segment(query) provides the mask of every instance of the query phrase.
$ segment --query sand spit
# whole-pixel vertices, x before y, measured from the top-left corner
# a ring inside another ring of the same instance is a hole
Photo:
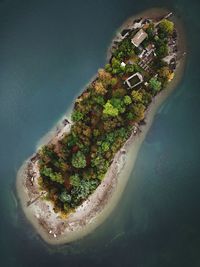
[[[133,132],[131,136],[115,156],[113,161],[103,181],[95,191],[87,200],[66,218],[62,218],[53,211],[52,204],[44,200],[45,192],[39,191],[38,179],[39,175],[37,154],[26,160],[19,170],[17,176],[17,192],[24,212],[27,218],[32,224],[41,237],[49,244],[56,245],[68,243],[81,238],[91,232],[107,218],[118,202],[126,186],[127,182],[136,160],[139,149],[151,125],[156,112],[160,106],[176,87],[184,73],[185,57],[181,57],[175,73],[175,77],[166,89],[165,89],[155,97],[146,112],[145,120],[146,124],[139,127],[135,133]],[[62,119],[56,127],[40,141],[40,144],[45,144],[49,142],[56,142],[62,135],[70,130],[71,124],[67,116]],[[154,18],[161,17],[169,12],[163,9],[151,9],[132,17],[125,22],[120,29],[121,30],[128,27],[132,20],[140,17],[147,18]],[[174,17],[171,18],[175,22],[178,35],[178,45],[180,56],[186,51],[185,35],[181,23]]]

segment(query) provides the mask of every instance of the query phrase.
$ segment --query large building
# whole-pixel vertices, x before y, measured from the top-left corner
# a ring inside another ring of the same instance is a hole
[[[132,43],[137,47],[148,37],[147,33],[142,29],[140,29],[131,40]]]

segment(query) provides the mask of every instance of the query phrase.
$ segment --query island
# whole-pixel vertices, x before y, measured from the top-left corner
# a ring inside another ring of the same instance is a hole
[[[186,49],[184,32],[181,22],[170,12],[159,8],[149,10],[127,20],[117,32],[108,50],[107,61],[104,68],[99,69],[97,74],[76,99],[72,110],[69,115],[64,117],[43,141],[34,155],[24,162],[17,174],[17,191],[23,211],[43,240],[52,245],[67,243],[79,239],[92,231],[107,218],[119,200],[123,192],[136,159],[139,149],[152,122],[158,108],[176,87],[184,71],[185,53]]]

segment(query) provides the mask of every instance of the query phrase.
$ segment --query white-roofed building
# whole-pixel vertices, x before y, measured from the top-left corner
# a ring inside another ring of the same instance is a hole
[[[148,34],[142,29],[140,29],[131,40],[131,41],[137,48],[148,36]]]

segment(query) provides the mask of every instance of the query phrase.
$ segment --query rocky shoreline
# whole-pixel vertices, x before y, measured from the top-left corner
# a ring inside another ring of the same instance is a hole
[[[37,152],[23,164],[18,173],[17,178],[17,192],[22,205],[23,210],[26,216],[36,229],[42,238],[49,244],[60,244],[70,242],[84,236],[90,232],[103,222],[117,203],[125,187],[130,173],[133,167],[140,146],[144,139],[147,132],[150,127],[157,109],[173,90],[179,82],[184,70],[184,66],[185,58],[179,58],[175,76],[169,86],[156,96],[146,111],[145,116],[145,122],[139,126],[135,125],[133,132],[131,136],[117,153],[114,158],[112,163],[104,179],[92,195],[77,208],[74,213],[69,214],[67,218],[63,218],[58,214],[53,211],[52,204],[44,200],[45,195],[45,191],[40,192],[38,181],[39,176],[38,161],[38,157]],[[144,18],[158,19],[168,12],[162,9],[153,9],[145,12],[134,18],[130,18],[120,29],[120,33],[124,29],[128,29],[130,21],[137,20],[139,16]],[[70,130],[71,122],[65,117],[56,130],[52,137],[48,142],[55,142],[62,137],[62,135]],[[182,55],[185,51],[185,40],[180,42],[180,37],[183,31],[180,27],[176,29],[178,33],[178,52]]]

